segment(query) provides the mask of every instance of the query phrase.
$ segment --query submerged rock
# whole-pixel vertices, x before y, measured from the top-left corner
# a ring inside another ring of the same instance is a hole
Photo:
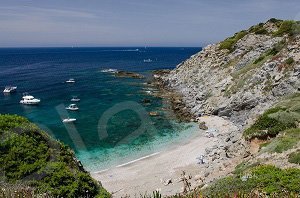
[[[141,79],[146,78],[142,75],[134,72],[122,71],[117,71],[113,74],[117,77],[121,77],[134,78]]]

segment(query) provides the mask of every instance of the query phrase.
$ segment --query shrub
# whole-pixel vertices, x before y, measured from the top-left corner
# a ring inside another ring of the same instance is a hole
[[[258,29],[256,32],[255,30],[255,34],[268,34],[268,31],[264,28],[260,28],[262,29]]]
[[[299,164],[300,166],[300,150],[297,150],[297,151],[290,154],[288,160],[288,162],[296,164]]]
[[[296,128],[296,124],[294,122],[290,122],[286,123],[277,120],[277,119],[270,116],[271,115],[280,111],[284,111],[286,109],[280,108],[274,108],[267,111],[257,119],[255,123],[249,128],[244,131],[244,135],[247,140],[249,140],[255,138],[261,138],[263,139],[267,137],[272,137],[276,136],[279,132],[292,128]]]
[[[262,55],[254,61],[253,64],[257,64],[264,60],[265,59],[265,55]]]
[[[275,23],[282,22],[282,20],[274,18],[272,18],[268,20],[268,22]]]
[[[293,58],[291,57],[289,57],[289,58],[285,60],[285,62],[287,65],[291,65],[295,62]]]
[[[61,143],[54,140],[44,132],[39,129],[36,125],[30,123],[27,119],[14,115],[0,115],[0,131],[2,131],[2,135],[0,143],[0,162],[1,166],[0,173],[1,177],[0,182],[6,181],[10,184],[17,183],[22,183],[26,182],[26,185],[34,188],[39,193],[44,193],[46,192],[55,197],[94,197],[105,191],[82,168],[74,158],[73,152],[69,150],[66,146]]]
[[[230,51],[233,51],[234,50],[234,46],[238,41],[238,40],[242,39],[246,34],[247,36],[247,32],[246,31],[242,31],[237,33],[232,37],[228,38],[220,43],[220,49],[226,49]]]
[[[276,145],[274,149],[274,152],[279,153],[281,153],[290,149],[294,147],[298,142],[299,141],[295,139],[290,137],[283,137],[278,139]]]
[[[209,187],[203,190],[203,194],[208,197],[225,197],[229,195],[240,194],[250,194],[256,190],[260,190],[265,193],[269,195],[278,195],[274,197],[282,197],[282,192],[286,191],[290,193],[294,193],[296,194],[300,193],[299,185],[300,181],[300,169],[280,169],[273,166],[267,165],[261,165],[250,169],[245,172],[243,179],[237,175],[226,177],[220,180],[219,180]]]
[[[299,22],[294,21],[290,20],[286,20],[288,21],[283,21],[280,26],[278,30],[278,31],[273,34],[275,36],[282,36],[286,34],[290,36],[296,35],[300,33],[300,26]]]

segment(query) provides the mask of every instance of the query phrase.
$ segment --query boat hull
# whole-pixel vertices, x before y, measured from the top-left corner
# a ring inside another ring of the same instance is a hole
[[[71,123],[76,121],[76,119],[65,119],[61,122],[66,123]]]

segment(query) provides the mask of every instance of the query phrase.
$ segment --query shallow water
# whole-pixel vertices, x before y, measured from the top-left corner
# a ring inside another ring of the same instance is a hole
[[[192,131],[190,124],[178,124],[168,112],[161,109],[168,104],[161,99],[153,97],[147,94],[146,79],[115,78],[112,74],[101,72],[101,70],[110,68],[138,72],[150,77],[151,70],[169,68],[173,68],[178,64],[200,50],[199,48],[140,48],[137,52],[136,48],[24,48],[22,49],[0,49],[0,87],[7,85],[18,85],[18,90],[15,94],[7,95],[0,94],[0,113],[18,114],[26,117],[43,128],[51,135],[73,148],[77,156],[88,170],[93,171],[104,169],[122,163],[159,151],[171,144],[175,144],[179,141],[187,138]],[[18,104],[23,92],[28,92],[42,101],[39,106],[26,106]],[[78,112],[67,112],[64,108],[71,103],[70,99],[76,95],[82,100],[77,103],[80,109]],[[75,124],[62,124],[61,119],[72,116],[78,120]],[[161,116],[153,117],[147,116],[150,111],[159,111]],[[70,78],[75,78],[76,83],[66,85],[65,81]],[[141,102],[145,98],[151,99],[151,103],[147,106]],[[144,63],[144,59],[153,59],[152,63]]]

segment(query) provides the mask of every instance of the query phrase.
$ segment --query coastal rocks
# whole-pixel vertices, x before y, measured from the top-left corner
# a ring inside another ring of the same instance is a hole
[[[160,114],[158,112],[152,111],[148,113],[150,114],[148,115],[155,117],[155,116],[159,116]]]
[[[207,127],[205,122],[200,122],[199,125],[199,129],[203,130],[207,130],[209,128]]]
[[[142,75],[134,72],[122,71],[117,71],[113,74],[117,77],[133,78],[140,79],[146,78]]]
[[[147,104],[151,103],[151,100],[147,98],[144,98],[142,101],[142,103]]]

